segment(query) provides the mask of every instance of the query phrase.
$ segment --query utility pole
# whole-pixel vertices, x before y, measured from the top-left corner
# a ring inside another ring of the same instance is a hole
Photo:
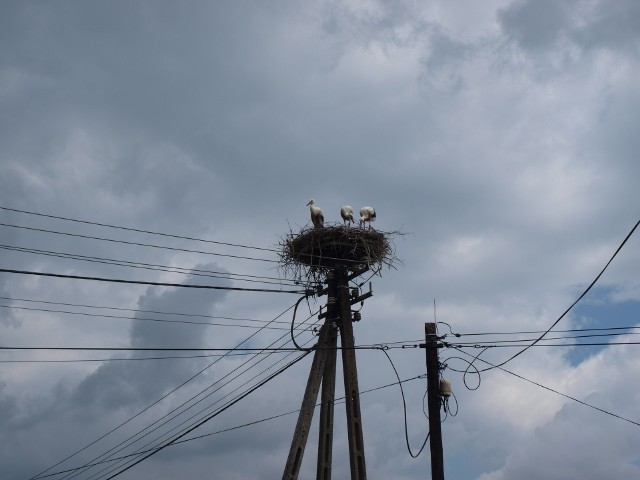
[[[340,333],[342,356],[351,476],[351,480],[367,480],[359,392],[353,331],[351,306],[372,296],[372,291],[351,297],[348,282],[366,271],[356,271],[349,275],[345,268],[335,268],[326,275],[327,288],[320,293],[328,295],[326,312],[319,315],[320,319],[325,318],[325,324],[321,328],[303,400],[282,479],[287,480],[297,480],[305,449],[318,395],[321,389],[321,402],[316,480],[331,480],[332,470],[332,454],[337,345],[338,329]]]
[[[366,471],[360,405],[360,401],[353,333],[351,305],[346,270],[342,269],[338,271],[337,289],[340,312],[340,326],[344,383],[346,412],[347,418],[347,429],[349,445],[351,477],[354,480],[367,480]]]
[[[317,466],[316,480],[331,480],[334,412],[337,346],[337,327],[333,321],[337,316],[337,286],[334,272],[329,272],[327,276],[327,323],[331,325],[331,331],[329,335],[329,339],[322,379],[322,387],[318,443]]]
[[[425,335],[426,341],[425,345],[426,357],[427,381],[427,390],[429,422],[432,480],[444,480],[444,469],[442,439],[440,410],[441,406],[439,373],[440,367],[438,356],[438,349],[436,327],[436,323],[425,323]]]

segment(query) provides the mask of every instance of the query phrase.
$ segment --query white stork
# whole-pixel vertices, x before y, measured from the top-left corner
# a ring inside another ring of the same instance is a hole
[[[340,213],[345,225],[348,223],[350,224],[354,222],[353,215],[353,209],[350,205],[346,205],[341,208],[341,209]]]
[[[371,222],[376,219],[376,213],[374,208],[369,206],[364,206],[360,211],[360,227],[365,227],[367,220],[369,223],[369,228],[371,228]]]
[[[313,224],[315,228],[323,228],[324,218],[321,208],[315,206],[315,200],[311,199],[307,204],[310,208],[311,219]]]

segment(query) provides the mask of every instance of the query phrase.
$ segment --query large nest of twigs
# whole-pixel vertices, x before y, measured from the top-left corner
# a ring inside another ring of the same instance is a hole
[[[280,258],[282,266],[287,270],[292,271],[298,280],[314,280],[323,276],[327,271],[339,268],[355,271],[367,267],[375,272],[379,272],[383,266],[392,267],[395,261],[395,250],[391,240],[393,234],[376,230],[339,225],[331,225],[321,228],[305,228],[297,234],[291,233],[281,242]]]

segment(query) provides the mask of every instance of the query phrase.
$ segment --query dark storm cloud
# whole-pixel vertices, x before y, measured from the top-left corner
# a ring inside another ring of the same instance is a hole
[[[619,2],[574,0],[563,2],[532,0],[516,1],[499,12],[498,18],[505,33],[526,50],[534,52],[547,51],[559,46],[560,41],[572,41],[586,50],[605,50],[638,54],[639,41],[640,9],[637,2],[624,0]]]
[[[571,19],[571,13],[580,3],[576,1],[566,2],[556,2],[552,0],[544,0],[540,1],[517,1],[499,13],[499,20],[506,33],[526,49],[535,50],[547,50],[554,46],[561,38],[561,34],[566,31],[568,23]]]
[[[134,405],[141,402],[146,403],[159,397],[168,390],[193,375],[198,362],[186,361],[164,363],[134,361],[129,363],[119,362],[106,363],[78,385],[74,398],[74,403],[83,404],[99,403],[101,407],[109,409],[122,405]],[[154,322],[141,320],[132,322],[129,345],[134,348],[201,348],[205,346],[206,332],[209,326],[189,325],[186,329],[183,324]],[[197,289],[179,288],[159,293],[152,288],[140,298],[138,304],[141,310],[161,312],[176,312],[196,314],[205,314],[224,299],[225,293],[219,290],[205,291]],[[175,316],[142,312],[138,312],[134,318],[143,318],[177,319]],[[158,352],[132,352],[130,358],[145,358]],[[215,264],[197,265],[196,269],[220,270]],[[198,277],[190,277],[183,283],[198,284]],[[231,286],[231,281],[222,281],[220,286]]]

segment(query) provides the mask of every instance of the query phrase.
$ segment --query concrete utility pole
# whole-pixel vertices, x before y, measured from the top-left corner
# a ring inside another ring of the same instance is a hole
[[[351,299],[347,282],[364,272],[360,271],[349,275],[344,268],[338,268],[328,273],[326,280],[327,285],[326,292],[328,296],[326,312],[318,317],[326,319],[320,333],[303,400],[289,454],[283,475],[283,480],[297,480],[321,383],[322,385],[317,466],[317,480],[330,480],[332,473],[332,453],[335,385],[336,376],[337,332],[339,328],[341,338],[342,356],[351,476],[352,480],[366,480],[366,472],[360,406],[360,402],[353,332],[351,306],[371,296],[371,291]]]
[[[440,407],[441,409],[439,372],[440,366],[438,356],[438,349],[436,327],[436,323],[425,323],[425,333],[426,341],[425,345],[426,357],[427,381],[427,390],[429,421],[432,480],[444,480],[444,469],[441,424]]]
[[[340,307],[340,325],[344,381],[345,399],[350,458],[351,478],[355,480],[366,480],[366,472],[361,418],[359,390],[358,383],[351,310],[348,283],[346,273],[343,269],[338,276],[338,299]]]

